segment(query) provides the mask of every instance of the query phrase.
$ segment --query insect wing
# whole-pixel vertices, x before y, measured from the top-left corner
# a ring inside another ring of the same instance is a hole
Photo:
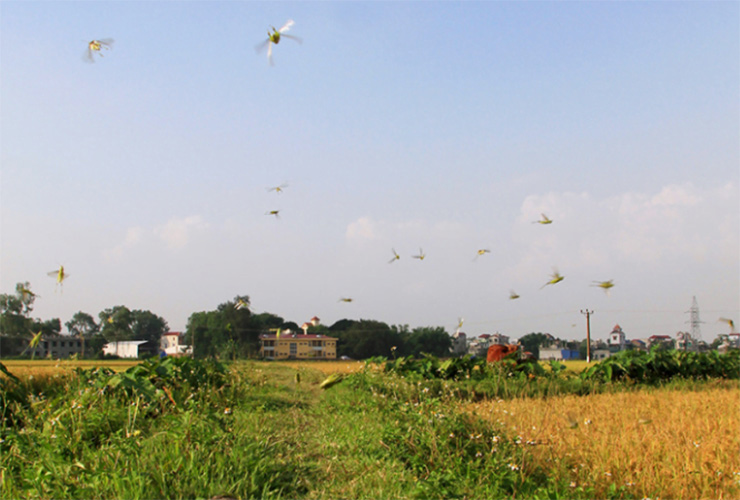
[[[88,47],[86,51],[84,52],[83,57],[83,61],[87,62],[88,63],[94,63],[93,50],[91,47]]]
[[[289,20],[278,30],[277,31],[282,34],[290,29],[294,23],[294,21],[293,20]]]
[[[274,67],[274,63],[272,57],[272,50],[273,44],[270,40],[270,42],[268,45],[267,57],[270,65]]]
[[[269,38],[267,39],[255,46],[255,50],[258,54],[259,53],[264,50],[266,46],[270,43],[270,39]]]
[[[295,41],[300,44],[302,44],[302,38],[296,36],[285,34],[280,35],[284,38],[287,38]]]

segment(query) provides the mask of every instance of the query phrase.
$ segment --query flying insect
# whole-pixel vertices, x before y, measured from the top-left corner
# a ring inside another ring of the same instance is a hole
[[[112,38],[107,38],[105,39],[93,40],[88,42],[88,46],[83,58],[86,62],[93,63],[95,62],[94,57],[96,53],[101,57],[103,57],[103,52],[102,54],[101,49],[109,50],[111,47],[114,41]]]
[[[274,191],[279,194],[283,192],[284,188],[288,187],[288,185],[289,184],[285,183],[278,186],[268,188],[269,193],[270,192]]]
[[[564,279],[564,276],[560,275],[556,268],[555,268],[550,280],[542,286],[541,289],[548,285],[553,285],[558,283]]]
[[[421,248],[420,247],[420,251],[418,255],[414,255],[411,257],[415,259],[424,260],[426,256]]]
[[[340,302],[344,302],[349,303],[353,302],[353,298],[343,297],[339,299]]]
[[[36,349],[38,346],[40,342],[42,335],[42,331],[38,331],[40,332],[33,334],[33,336],[29,342],[29,345],[27,349],[32,349],[32,359],[34,359],[36,351]]]
[[[489,249],[481,249],[477,250],[477,253],[473,260],[475,261],[476,260],[481,256],[491,252],[491,250]]]
[[[16,293],[20,294],[22,302],[25,302],[37,297],[37,294],[31,291],[28,287],[21,283],[16,284]]]
[[[731,333],[735,333],[735,325],[733,320],[728,318],[726,318],[722,317],[718,320],[726,323],[730,326],[731,332]]]
[[[531,222],[534,223],[538,223],[543,225],[550,224],[553,222],[552,220],[547,217],[543,212],[541,215],[541,219],[536,221]]]
[[[64,271],[64,267],[60,265],[59,269],[54,271],[48,272],[47,274],[52,277],[56,278],[56,284],[60,286],[60,288],[63,284],[63,281],[69,277],[69,275]]]
[[[272,210],[267,212],[266,211],[265,215],[272,215],[276,217],[277,218],[279,218],[279,214],[280,210]]]
[[[396,249],[392,249],[392,250],[394,256],[388,262],[389,264],[395,262],[396,260],[400,260],[400,255],[394,250]]]
[[[257,46],[255,48],[258,53],[262,51],[267,45],[267,57],[270,65],[274,66],[272,55],[273,45],[277,45],[283,37],[291,39],[299,43],[302,43],[302,39],[291,35],[287,35],[286,32],[291,28],[294,23],[294,20],[288,20],[279,30],[272,26],[272,32],[268,31],[268,38]]]
[[[520,295],[518,294],[513,290],[511,290],[510,293],[509,298],[510,300],[514,300],[520,298]]]
[[[458,324],[456,329],[456,333],[459,332],[462,327],[464,323],[464,319],[463,317],[459,317],[458,320]]]
[[[591,286],[601,287],[605,292],[608,296],[610,290],[614,285],[613,280],[608,280],[604,281],[594,281],[592,285]]]

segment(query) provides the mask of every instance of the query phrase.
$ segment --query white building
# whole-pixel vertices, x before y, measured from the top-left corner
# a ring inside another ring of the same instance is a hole
[[[612,350],[624,350],[626,346],[626,337],[621,327],[617,323],[610,334],[608,342],[609,348]]]
[[[186,345],[182,343],[183,336],[182,332],[168,332],[163,334],[160,340],[160,348],[167,356],[181,356],[190,353],[190,346]]]
[[[684,351],[695,351],[697,346],[694,340],[688,332],[683,332],[679,331],[676,335],[676,349]]]
[[[103,354],[114,355],[123,358],[137,358],[149,355],[149,356],[156,355],[157,351],[150,342],[142,340],[138,340],[134,341],[117,341],[106,344],[103,348]]]

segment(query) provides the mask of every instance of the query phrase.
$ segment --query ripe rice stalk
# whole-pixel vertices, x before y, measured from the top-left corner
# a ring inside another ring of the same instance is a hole
[[[638,498],[646,497],[727,499],[740,497],[740,435],[737,431],[737,418],[740,413],[740,390],[735,382],[721,387],[698,391],[657,389],[594,395],[488,401],[469,405],[468,409],[477,416],[490,420],[495,425],[502,425],[522,440],[526,459],[533,465],[542,467],[575,487],[594,487],[598,497],[606,497],[610,487],[623,487]]]

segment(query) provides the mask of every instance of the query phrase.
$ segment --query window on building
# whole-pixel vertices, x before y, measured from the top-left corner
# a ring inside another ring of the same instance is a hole
[[[289,347],[290,355],[294,355],[293,356],[297,354],[297,343],[293,342],[291,342]]]

